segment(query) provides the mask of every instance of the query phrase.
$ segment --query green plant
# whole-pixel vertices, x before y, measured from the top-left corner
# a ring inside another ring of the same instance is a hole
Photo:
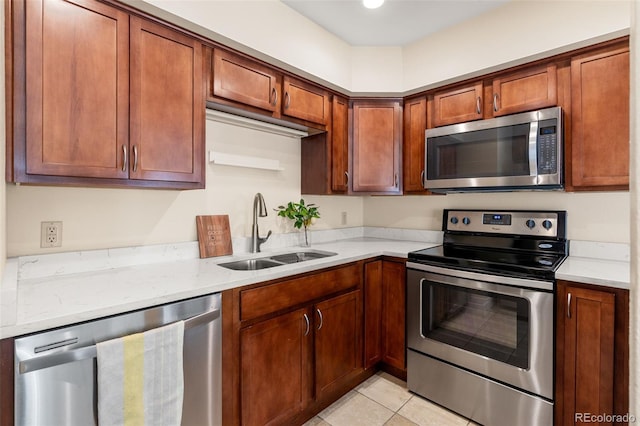
[[[289,202],[286,206],[278,206],[278,208],[273,210],[278,211],[278,216],[284,217],[294,221],[294,227],[299,229],[304,226],[305,229],[310,226],[314,218],[321,218],[317,207],[313,204],[305,204],[304,199],[300,199],[300,203]]]

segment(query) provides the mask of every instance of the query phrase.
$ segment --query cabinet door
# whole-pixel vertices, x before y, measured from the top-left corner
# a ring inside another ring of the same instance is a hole
[[[198,41],[155,23],[131,16],[131,61],[130,132],[131,158],[130,177],[136,179],[204,183],[204,135],[205,111],[202,54],[203,48]]]
[[[482,80],[476,83],[463,87],[434,94],[434,109],[433,124],[435,127],[452,124],[475,120],[482,119],[483,89]]]
[[[406,371],[405,321],[406,309],[406,285],[405,264],[400,262],[384,261],[382,268],[382,277],[383,289],[382,298],[384,302],[382,313],[383,335],[382,347],[383,359],[384,362],[400,370]]]
[[[337,192],[344,192],[348,191],[349,177],[348,134],[348,100],[334,95],[332,103],[331,147],[331,190]]]
[[[382,266],[382,260],[365,263],[364,269],[365,278],[364,287],[364,368],[371,368],[382,359],[382,338],[383,334],[382,325],[383,299]]]
[[[401,181],[402,106],[396,101],[353,101],[353,141],[352,145],[353,161],[353,176],[352,191],[357,192],[366,192],[396,194],[400,193]]]
[[[221,97],[273,112],[279,109],[280,104],[278,75],[275,70],[221,49],[215,48],[213,55],[213,96]]]
[[[285,76],[283,83],[283,89],[284,93],[283,98],[282,113],[287,116],[298,118],[307,121],[323,125],[327,125],[331,111],[331,105],[328,93],[319,87]]]
[[[571,61],[571,126],[572,132],[570,144],[571,160],[571,184],[574,189],[628,189],[629,181],[629,95],[630,91],[629,80],[629,52],[627,47],[623,47],[577,57]]]
[[[256,324],[241,330],[240,335],[241,372],[240,383],[241,407],[241,424],[246,425],[264,425],[279,424],[303,410],[311,398],[311,367],[312,359],[310,349],[313,334],[308,309],[301,309]]]
[[[493,88],[492,111],[494,117],[548,107],[555,106],[557,102],[556,65],[550,63],[550,65],[526,70],[493,79]]]
[[[569,286],[560,286],[559,302],[565,305],[564,315],[558,319],[564,329],[564,369],[563,424],[572,426],[575,422],[575,413],[613,413],[614,343],[614,310],[615,297],[612,293]]]
[[[362,366],[361,321],[362,308],[359,290],[321,302],[314,306],[315,324],[315,356],[316,399],[320,398],[323,393],[332,391],[361,371]]]
[[[427,101],[425,96],[415,99],[406,101],[404,105],[404,134],[403,152],[404,192],[424,192],[425,156],[425,131],[427,127]]]
[[[26,12],[26,142],[26,172],[30,174],[65,176],[111,178],[126,178],[129,174],[124,163],[128,148],[129,99],[129,19],[127,14],[97,1],[87,0],[70,1],[60,0],[30,0],[25,2]]]

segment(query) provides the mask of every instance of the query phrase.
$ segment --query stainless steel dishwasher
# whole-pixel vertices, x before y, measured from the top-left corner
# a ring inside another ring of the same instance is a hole
[[[219,293],[88,322],[15,339],[15,425],[59,426],[86,425],[97,424],[97,380],[96,343],[130,334],[144,331],[181,320],[185,321],[184,347],[183,351],[184,395],[182,425],[221,425],[221,297]]]

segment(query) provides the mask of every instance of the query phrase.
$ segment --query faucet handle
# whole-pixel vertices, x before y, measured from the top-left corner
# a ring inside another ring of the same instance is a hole
[[[266,242],[269,238],[271,236],[272,232],[270,229],[267,234],[264,238],[261,238],[262,242]]]
[[[257,237],[257,252],[260,252],[260,246],[268,240],[272,233],[272,232],[270,229],[267,234],[264,238],[259,237],[259,234]]]

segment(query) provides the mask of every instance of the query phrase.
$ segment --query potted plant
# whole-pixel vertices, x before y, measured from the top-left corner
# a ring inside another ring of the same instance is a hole
[[[308,233],[308,228],[312,223],[313,220],[320,217],[318,209],[314,204],[305,204],[304,199],[300,199],[299,203],[290,202],[285,206],[278,206],[278,208],[273,210],[278,212],[278,216],[284,217],[294,221],[294,227],[298,229],[304,227],[304,238],[300,244],[308,248],[310,245],[310,241]]]

